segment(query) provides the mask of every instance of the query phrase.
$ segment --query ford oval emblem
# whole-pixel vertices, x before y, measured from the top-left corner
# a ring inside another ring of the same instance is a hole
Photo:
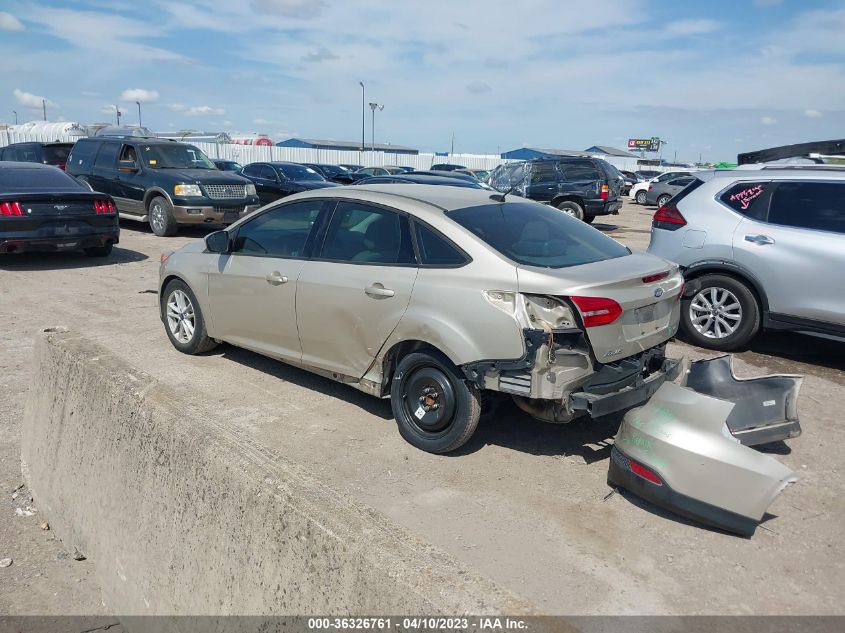
[[[234,190],[230,187],[226,187],[224,190],[224,194],[229,196],[234,195]]]
[[[664,294],[664,290],[661,288],[656,288],[654,292],[654,296],[657,298],[659,298]]]

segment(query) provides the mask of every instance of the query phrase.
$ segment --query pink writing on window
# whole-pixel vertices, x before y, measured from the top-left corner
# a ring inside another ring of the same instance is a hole
[[[763,193],[763,185],[756,185],[756,186],[748,188],[731,195],[729,199],[732,201],[739,201],[742,210],[747,209],[752,201],[758,197]]]

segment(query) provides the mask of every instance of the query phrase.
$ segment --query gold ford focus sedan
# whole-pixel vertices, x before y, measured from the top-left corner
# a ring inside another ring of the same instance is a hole
[[[596,417],[644,403],[664,381],[677,377],[679,362],[664,356],[664,346],[677,330],[683,282],[677,266],[659,257],[632,251],[593,228],[549,206],[500,193],[457,187],[390,184],[335,188],[301,193],[256,211],[227,228],[162,257],[159,288],[161,318],[173,347],[187,354],[203,353],[222,342],[249,349],[350,385],[376,397],[389,398],[401,435],[410,443],[428,452],[443,453],[457,449],[470,438],[478,424],[484,393],[499,392],[511,395],[519,407],[540,420],[563,424],[586,414]]]

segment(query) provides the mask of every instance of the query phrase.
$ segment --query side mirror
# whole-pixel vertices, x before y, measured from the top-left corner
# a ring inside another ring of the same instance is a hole
[[[209,252],[222,254],[230,252],[231,246],[229,234],[226,230],[220,230],[207,235],[205,239],[206,247]]]
[[[136,162],[131,160],[119,160],[118,163],[118,170],[122,172],[131,173],[138,171],[138,167]]]

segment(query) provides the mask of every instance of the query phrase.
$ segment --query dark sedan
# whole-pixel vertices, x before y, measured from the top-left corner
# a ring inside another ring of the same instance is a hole
[[[664,206],[673,196],[681,191],[696,179],[692,176],[680,176],[676,178],[662,182],[654,182],[649,185],[646,195],[646,204],[651,205]]]
[[[215,159],[212,161],[217,169],[223,171],[227,171],[238,172],[243,168],[241,164],[236,161],[230,160],[219,159]]]
[[[448,177],[436,176],[425,174],[408,173],[406,174],[400,174],[384,176],[377,176],[361,179],[353,184],[357,185],[386,184],[421,184],[451,186],[480,189],[484,188],[480,182]]]
[[[0,253],[17,253],[27,251],[66,251],[81,250],[91,257],[104,257],[111,253],[113,245],[119,242],[118,217],[113,199],[105,194],[93,192],[57,167],[25,162],[0,162]]]
[[[295,193],[309,190],[339,186],[335,183],[328,182],[315,170],[298,163],[288,162],[260,162],[246,165],[240,173],[254,183],[261,204],[266,204]]]

